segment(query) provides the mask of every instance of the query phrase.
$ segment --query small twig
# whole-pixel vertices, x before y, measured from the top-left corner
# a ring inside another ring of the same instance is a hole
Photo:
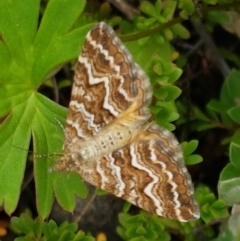
[[[196,44],[192,46],[192,45],[187,46],[189,50],[185,55],[187,59],[188,58],[197,52],[204,43],[203,44],[203,40],[199,40]],[[181,46],[184,47],[188,44],[185,43]]]
[[[220,54],[215,44],[208,33],[206,31],[204,27],[201,22],[195,23],[197,22],[192,22],[197,32],[201,37],[201,38],[203,41],[205,46],[210,52],[214,62],[218,68],[221,72],[224,77],[228,76],[230,69]]]
[[[128,19],[132,19],[134,15],[135,14],[139,15],[140,13],[141,12],[137,9],[128,4],[126,1],[120,0],[107,0],[111,3],[125,15],[126,15]]]
[[[24,181],[21,187],[21,192],[24,190],[33,179],[34,178],[34,174],[32,170],[29,175],[28,174],[26,178],[24,178]]]
[[[82,218],[85,214],[93,202],[97,194],[97,190],[96,187],[94,192],[84,207],[79,215],[76,215],[74,219],[73,218],[73,222],[78,223],[80,222]]]
[[[52,77],[51,79],[53,86],[54,97],[54,101],[57,103],[59,103],[59,92],[55,77]]]
[[[124,42],[136,41],[136,40],[147,37],[162,31],[171,27],[178,23],[180,23],[185,20],[181,17],[177,17],[175,18],[174,18],[168,22],[157,26],[157,27],[139,32],[134,33],[132,34],[121,36],[120,35],[120,39]],[[240,6],[240,3],[238,2],[230,2],[232,3],[221,4],[223,5],[214,6],[203,8],[201,9],[201,13],[203,17],[208,15],[209,12],[215,10],[225,10],[231,8],[236,8]],[[199,9],[196,9],[191,15],[191,17],[194,17],[199,16]]]

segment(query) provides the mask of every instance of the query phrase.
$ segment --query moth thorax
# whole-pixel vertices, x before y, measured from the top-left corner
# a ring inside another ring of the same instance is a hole
[[[113,127],[105,130],[106,131],[101,131],[93,138],[89,140],[82,143],[79,151],[83,161],[89,161],[97,159],[95,158],[100,158],[109,153],[111,153],[116,150],[123,147],[125,144],[131,142],[131,141],[137,134],[139,130],[138,126],[134,127],[130,125],[131,126],[121,126],[121,128],[117,128],[119,127],[114,125]]]

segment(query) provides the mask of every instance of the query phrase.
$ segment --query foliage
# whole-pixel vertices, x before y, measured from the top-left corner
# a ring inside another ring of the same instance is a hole
[[[240,119],[240,112],[239,101],[240,91],[239,87],[240,71],[233,70],[228,76],[225,81],[222,87],[219,100],[211,100],[207,106],[207,114],[201,111],[196,107],[194,107],[194,128],[200,131],[205,130],[211,128],[223,128],[229,131],[229,137],[222,141],[227,145],[230,141],[229,148],[229,157],[230,163],[222,170],[219,181],[218,190],[221,197],[231,206],[240,202],[239,198],[238,191],[240,183],[240,166],[239,162],[240,150],[240,140],[239,135],[240,131],[239,127]]]
[[[84,21],[81,21],[81,25],[77,25],[76,21],[84,6],[84,2],[80,0],[70,4],[62,0],[53,0],[49,1],[42,17],[40,25],[37,29],[39,6],[39,1],[30,1],[28,10],[19,3],[14,2],[10,4],[4,1],[1,2],[2,15],[0,24],[3,41],[1,45],[1,72],[2,86],[1,90],[2,102],[0,113],[4,120],[0,128],[2,138],[0,145],[1,149],[0,182],[6,185],[0,185],[0,202],[4,207],[7,213],[11,214],[16,207],[19,198],[27,154],[23,149],[28,150],[32,132],[34,152],[41,155],[34,155],[34,176],[36,187],[37,208],[40,215],[44,218],[48,216],[52,206],[54,192],[59,203],[67,210],[72,211],[75,205],[75,194],[81,197],[86,197],[87,191],[85,186],[76,174],[72,174],[67,178],[65,173],[47,173],[55,160],[46,160],[46,155],[59,152],[64,134],[58,121],[63,123],[66,116],[66,110],[41,94],[37,90],[61,65],[77,56],[81,45],[87,32],[93,24],[87,24],[83,25]],[[165,35],[161,37],[163,42],[161,56],[155,56],[153,61],[151,74],[153,83],[153,92],[156,98],[156,102],[151,108],[156,118],[157,123],[171,130],[175,128],[170,122],[177,119],[178,115],[173,101],[180,95],[180,89],[173,85],[182,71],[171,63],[172,46],[165,39]],[[142,43],[131,42],[128,46],[139,64],[144,63],[147,53],[152,60],[154,54],[154,49],[142,49]],[[156,37],[152,36],[145,42],[145,46],[152,45],[152,41],[156,42]],[[167,20],[172,14],[167,11],[164,15]],[[57,15],[65,15],[59,21],[55,21]],[[66,188],[67,193],[62,191],[64,186],[72,188]],[[11,28],[4,23],[11,22]],[[158,12],[161,6],[156,6]],[[7,7],[9,14],[4,11]],[[154,17],[153,24],[157,21]],[[141,19],[141,23],[147,23]],[[141,7],[148,8],[149,6]]]
[[[239,226],[240,222],[240,218],[239,205],[234,205],[232,210],[232,214],[231,215],[227,221],[227,223],[223,226],[221,231],[217,238],[215,238],[212,240],[210,241],[220,241],[235,240],[239,240],[240,236]]]
[[[43,241],[53,241],[57,240],[66,241],[92,241],[96,240],[93,237],[85,235],[83,231],[77,231],[78,228],[76,224],[72,223],[69,223],[66,221],[59,226],[52,220],[45,222],[39,217],[34,220],[27,214],[21,214],[20,217],[12,217],[11,222],[11,227],[20,237],[16,238],[15,241],[32,241],[36,240]]]
[[[183,142],[182,144],[182,148],[184,156],[185,163],[188,165],[196,164],[202,161],[202,157],[196,154],[192,154],[196,149],[198,145],[198,141],[194,140],[191,141],[187,143],[188,142]]]
[[[227,127],[231,131],[229,150],[229,163],[225,166],[220,175],[218,186],[218,191],[220,196],[226,201],[228,205],[234,207],[231,215],[228,221],[228,224],[225,228],[223,232],[216,240],[220,241],[226,239],[238,240],[240,238],[239,227],[240,214],[239,211],[239,192],[238,192],[240,185],[240,166],[239,162],[240,152],[240,131],[239,126],[240,122],[239,107],[239,101],[240,91],[239,87],[240,71],[233,70],[229,75],[226,80],[223,86],[221,91],[220,100],[211,102],[211,106],[213,111],[217,112],[222,118],[223,125]]]
[[[120,225],[117,227],[117,231],[120,236],[125,240],[129,241],[136,240],[141,240],[145,241],[152,240],[171,240],[171,237],[169,235],[169,230],[174,230],[175,235],[182,236],[184,241],[192,241],[196,240],[198,228],[203,222],[208,223],[213,222],[220,219],[228,217],[228,213],[227,206],[225,201],[221,199],[217,199],[214,194],[208,187],[203,185],[199,185],[195,190],[195,194],[197,201],[201,207],[201,220],[196,220],[185,223],[181,223],[177,221],[155,216],[156,215],[150,215],[142,211],[140,214],[135,215],[131,215],[128,213],[129,209],[129,205],[124,205],[123,212],[119,214],[119,221]],[[214,229],[210,226],[205,228],[202,235],[206,236],[209,239],[214,237]]]
[[[208,187],[201,185],[199,185],[196,190],[195,192],[196,196],[198,202],[201,207],[201,218],[205,221],[203,222],[208,223],[211,221],[218,220],[222,218],[224,218],[228,216],[227,204],[226,203],[223,199],[217,199],[214,194]]]
[[[150,216],[148,217],[145,213],[141,213],[133,216],[126,213],[120,213],[119,215],[119,219],[120,225],[117,229],[118,234],[123,238],[123,240],[133,241],[140,240],[138,241],[159,240],[166,241],[170,240],[170,237],[168,233],[164,230],[165,228],[158,219],[158,217],[154,216]]]
[[[180,236],[184,237],[183,240],[188,241],[195,240],[196,231],[197,229],[198,221],[193,221],[186,223],[181,223],[177,221],[164,218],[158,217],[154,215],[150,216],[144,212],[136,215],[131,215],[127,213],[123,212],[119,214],[119,222],[120,224],[117,228],[117,233],[121,236],[123,240],[130,241],[140,240],[145,241],[151,240],[152,241],[156,240],[161,240],[166,241],[171,240],[171,236],[169,234],[169,230],[174,230],[174,233]]]
[[[180,234],[184,240],[189,241],[195,240],[195,232],[204,222],[210,225],[203,230],[204,235],[209,239],[216,236],[210,224],[228,216],[227,205],[234,206],[240,201],[238,193],[240,177],[240,165],[238,160],[240,155],[240,141],[239,136],[240,112],[239,101],[240,91],[239,84],[240,74],[239,70],[233,70],[227,77],[221,89],[219,100],[211,100],[204,109],[196,105],[191,107],[191,117],[188,121],[186,103],[180,99],[175,105],[176,99],[181,95],[181,89],[175,85],[182,73],[180,67],[184,66],[184,61],[178,67],[173,61],[179,60],[179,54],[169,42],[178,38],[187,39],[192,35],[182,23],[184,19],[199,19],[203,16],[208,20],[206,24],[209,30],[213,30],[217,23],[228,22],[228,16],[225,12],[225,8],[239,6],[239,1],[232,2],[227,0],[203,0],[200,10],[194,1],[184,0],[151,1],[142,1],[140,6],[141,14],[133,19],[132,23],[112,14],[108,4],[103,4],[97,13],[91,15],[87,13],[88,5],[82,0],[69,1],[61,0],[49,0],[44,7],[40,0],[27,0],[23,3],[16,0],[9,1],[3,0],[0,5],[0,94],[1,98],[0,113],[0,204],[9,215],[15,210],[19,200],[27,159],[27,151],[32,140],[35,155],[33,160],[37,210],[41,218],[33,220],[25,215],[12,218],[12,226],[15,231],[25,235],[15,240],[33,240],[39,238],[43,240],[92,240],[92,237],[86,236],[80,231],[75,235],[77,228],[74,224],[63,223],[59,228],[52,220],[45,224],[42,220],[46,218],[50,213],[55,194],[58,202],[68,211],[72,211],[75,206],[75,195],[85,198],[87,194],[87,188],[78,175],[62,173],[48,173],[57,157],[45,159],[49,154],[58,153],[61,148],[63,140],[63,132],[59,122],[64,124],[67,110],[46,97],[41,91],[49,85],[53,89],[50,79],[64,64],[76,58],[79,53],[87,32],[98,19],[105,19],[114,26],[119,25],[122,34],[121,38],[133,55],[134,59],[146,72],[151,80],[154,98],[150,109],[157,123],[170,130],[174,130],[176,126],[172,122],[177,120],[178,125],[189,123],[189,127],[192,132],[197,131],[202,132],[218,128],[226,130],[228,134],[221,142],[229,147],[229,162],[221,172],[218,186],[219,200],[208,186],[199,185],[196,189],[196,197],[201,207],[201,220],[184,224],[174,221],[152,216],[146,216],[144,212],[134,216],[126,212],[120,213],[119,218],[120,225],[117,229],[118,234],[125,240],[170,240],[169,232],[173,230]],[[198,140],[189,140],[181,144],[183,149],[186,164],[195,164],[201,162],[202,158],[198,155],[193,153],[197,148]],[[222,240],[226,237],[240,237],[235,225],[239,218],[237,211],[229,217],[228,224],[216,240]],[[58,90],[69,85],[69,81],[63,80],[58,83]],[[234,59],[237,67],[239,67],[237,56],[224,52],[228,57]],[[221,10],[214,8],[215,3]]]
[[[16,207],[20,195],[21,185],[25,168],[27,152],[21,149],[27,150],[32,136],[33,140],[34,152],[41,154],[56,153],[61,149],[63,136],[63,132],[60,125],[58,125],[56,119],[63,123],[66,116],[66,109],[47,98],[37,91],[51,73],[55,72],[60,66],[77,56],[79,52],[79,46],[83,43],[84,37],[92,24],[87,24],[78,28],[70,29],[84,7],[84,1],[78,0],[69,4],[62,0],[53,0],[48,3],[38,29],[38,17],[40,4],[39,0],[29,0],[23,4],[17,1],[1,1],[0,6],[1,12],[0,25],[2,41],[0,47],[0,57],[1,68],[0,72],[1,86],[0,90],[1,100],[0,114],[3,118],[3,122],[0,127],[1,138],[0,143],[0,203],[8,214],[11,214]],[[69,178],[61,176],[65,174],[56,175],[48,173],[49,168],[53,165],[53,161],[46,161],[45,157],[34,157],[34,174],[37,198],[37,207],[40,215],[45,218],[49,215],[53,201],[53,191],[55,192],[59,202],[64,203],[68,210],[73,210],[74,196],[83,185],[79,177],[74,176]],[[67,195],[68,201],[58,187],[60,181],[62,185],[72,186]],[[57,18],[62,12],[64,8],[64,18]],[[86,196],[86,192],[82,192],[81,196]],[[10,27],[5,23],[10,23]]]

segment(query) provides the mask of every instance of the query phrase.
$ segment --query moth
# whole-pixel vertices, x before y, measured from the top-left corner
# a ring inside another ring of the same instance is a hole
[[[182,221],[187,221],[199,218],[198,206],[195,200],[193,186],[189,175],[184,163],[182,151],[178,142],[172,133],[153,122],[148,122],[151,116],[148,106],[151,102],[152,92],[148,77],[137,63],[135,63],[132,56],[116,35],[111,27],[102,22],[94,26],[87,35],[76,67],[69,110],[66,122],[65,133],[64,152],[63,157],[54,165],[54,170],[76,171],[87,182],[106,191],[124,199],[133,204],[145,210],[158,215]]]

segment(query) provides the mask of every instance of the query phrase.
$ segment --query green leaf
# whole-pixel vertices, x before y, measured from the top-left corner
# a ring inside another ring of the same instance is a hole
[[[179,24],[175,24],[175,25],[171,27],[171,29],[176,37],[177,36],[178,36],[184,39],[189,39],[190,37],[190,33],[183,25]]]
[[[146,234],[144,235],[147,239],[148,240],[158,240],[159,236],[159,232],[158,231],[160,230],[157,230],[155,231],[154,227],[153,227],[149,225],[147,229],[146,230]]]
[[[83,42],[87,32],[92,25],[86,25],[81,28],[68,32],[73,24],[76,20],[85,5],[85,1],[77,0],[70,4],[63,0],[52,0],[49,1],[43,17],[38,31],[34,43],[34,52],[33,52],[35,61],[33,65],[32,75],[36,84],[41,84],[48,74],[55,69],[60,66],[64,63],[71,60],[78,55],[81,46]],[[62,15],[65,17],[58,18]]]
[[[239,170],[236,169],[234,165],[230,163],[225,167],[221,173],[220,178],[218,185],[218,190],[220,197],[226,201],[228,205],[233,205],[240,202],[239,191],[240,193],[240,177]]]
[[[58,228],[55,222],[56,221],[51,220],[47,223],[46,224],[43,229],[43,232],[46,237],[50,237],[55,234],[58,234]]]
[[[132,238],[131,241],[149,241],[143,237],[134,237],[136,238]]]
[[[180,6],[178,6],[184,10],[180,12],[180,16],[184,18],[185,19],[187,19],[189,15],[191,15],[195,9],[195,6],[193,1],[189,0],[181,0],[180,2]]]
[[[31,237],[19,237],[15,239],[13,240],[15,241],[31,241],[34,239]]]
[[[194,115],[200,120],[204,121],[209,122],[209,119],[207,115],[205,115],[205,113],[201,111],[198,107],[195,106],[193,109]]]
[[[232,70],[226,79],[223,85],[221,90],[221,94],[220,98],[223,102],[227,103],[229,107],[232,107],[236,105],[240,95],[239,82],[240,76],[240,72],[235,70]]]
[[[239,203],[238,205],[234,205],[232,212],[232,214],[229,219],[228,222],[229,229],[232,233],[234,235],[234,239],[230,239],[233,240],[239,240],[240,234],[239,226],[240,224],[240,212],[238,211],[234,211],[239,209]]]
[[[156,62],[158,63],[154,64],[153,69],[154,72],[160,76],[163,74],[163,66],[161,62]]]
[[[127,237],[125,233],[125,229],[122,227],[118,226],[116,229],[117,234],[121,237],[122,237],[123,240],[127,240]]]
[[[165,2],[164,8],[162,12],[162,17],[163,15],[165,19],[169,21],[170,20],[172,19],[175,12],[177,3],[176,1],[169,0]],[[161,2],[159,1],[158,1],[156,2]]]
[[[205,0],[203,1],[209,4],[213,5],[217,4],[217,0]]]
[[[41,238],[42,233],[43,229],[43,222],[40,217],[39,217],[35,219],[34,224],[34,233],[36,238]]]
[[[163,109],[162,109],[157,113],[156,118],[157,123],[163,126],[164,124],[164,123],[172,121],[177,119],[179,115],[176,113],[174,113],[169,109],[163,107]]]
[[[54,188],[57,200],[61,206],[63,206],[66,210],[71,212],[74,210],[76,201],[75,196],[76,194],[82,198],[86,198],[88,193],[88,191],[85,183],[81,180],[80,176],[76,173],[69,173],[63,172],[61,173],[54,173],[52,174],[56,176],[54,179]]]
[[[170,58],[170,54],[170,49],[167,49],[166,51],[167,46],[166,48],[165,44],[160,44],[157,41],[157,37],[156,39],[155,35],[146,39],[147,38],[141,39],[138,41],[133,41],[125,43],[126,46],[130,51],[136,63],[138,63],[145,71],[149,69],[151,65],[153,59],[156,58],[156,45],[158,45],[160,49],[159,50],[159,51],[163,57],[167,58],[168,57]],[[162,51],[163,45],[165,46],[165,47],[164,51]],[[165,55],[168,55],[169,53],[169,57]],[[145,42],[143,43],[141,42],[141,41]],[[145,60],[148,59],[148,61]],[[144,48],[143,45],[143,44],[144,44]]]
[[[235,106],[237,107],[234,107],[230,109],[229,109],[227,113],[228,113],[232,120],[239,124],[240,124],[240,106]],[[240,102],[240,99],[239,100]]]
[[[228,204],[228,205],[232,205],[236,203],[239,203],[240,199],[238,194],[240,185],[240,166],[239,161],[240,149],[240,145],[237,143],[232,142],[230,145],[230,150],[229,154],[231,163],[230,163],[225,167],[221,173],[219,182],[218,186],[218,190],[220,195]],[[235,140],[239,139],[239,136],[236,137]]]
[[[204,207],[206,208],[208,206],[210,206],[216,199],[214,194],[213,193],[209,193],[207,194],[201,199],[201,203],[203,204],[205,203],[208,205]]]
[[[1,37],[4,41],[0,41],[0,61],[1,65],[0,74],[1,83],[0,90],[1,101],[0,114],[4,119],[0,126],[0,204],[9,215],[15,210],[20,194],[21,186],[25,169],[27,152],[22,150],[27,150],[29,146],[32,133],[34,151],[37,155],[34,156],[34,175],[36,187],[37,209],[42,217],[48,217],[53,200],[54,186],[53,187],[54,175],[49,174],[48,170],[53,164],[54,160],[50,160],[49,154],[57,153],[62,149],[63,135],[62,129],[58,122],[64,123],[66,116],[66,109],[51,101],[39,93],[37,93],[37,90],[47,77],[63,64],[77,57],[86,34],[92,24],[72,29],[74,23],[80,14],[84,7],[86,1],[78,0],[69,2],[64,0],[50,0],[42,17],[39,28],[38,27],[40,0],[26,0],[23,5],[19,0],[5,1],[0,1],[0,31]],[[78,188],[72,186],[72,193],[79,193]]]
[[[159,100],[163,100],[167,97],[168,93],[167,89],[162,88],[156,89],[158,88],[154,88],[153,91],[153,95],[159,99]]]
[[[146,234],[146,230],[141,224],[136,230],[136,234],[138,235],[142,235]]]
[[[146,240],[159,241],[157,240],[169,241],[170,239],[170,235],[164,230],[165,228],[163,224],[162,223],[160,218],[154,215],[146,216],[146,213],[142,211],[140,214],[136,215],[133,216],[125,213],[120,213],[119,216],[119,221],[121,226],[118,226],[117,229],[118,234],[125,240],[135,240],[133,239],[139,240],[137,239],[141,237]]]
[[[128,203],[130,202],[125,202],[122,209],[124,213],[127,213],[130,209],[132,205],[133,204]]]
[[[12,220],[10,221],[13,222],[14,227],[19,233],[30,234],[30,233],[33,234],[33,220],[26,214],[22,214],[21,213],[20,218],[16,218],[16,217]]]
[[[186,165],[192,165],[197,164],[201,162],[202,162],[203,158],[199,155],[190,155],[192,156],[188,156],[185,160]]]
[[[160,13],[162,8],[162,2],[157,0],[155,2],[155,9],[156,13]]]
[[[38,201],[37,204],[38,212],[45,217],[47,216],[51,208],[53,201],[53,176],[49,174],[49,169],[52,165],[53,161],[51,159],[47,160],[45,156],[49,153],[55,153],[59,150],[61,150],[61,148],[63,137],[63,131],[57,120],[61,122],[65,119],[66,113],[66,109],[60,107],[45,97],[37,93],[35,97],[30,103],[32,108],[38,107],[37,114],[33,112],[31,116],[33,116],[32,123],[32,132],[35,152],[40,154],[40,156],[34,156],[34,171],[35,177],[36,193]]]
[[[36,33],[38,21],[38,16],[40,1],[38,0],[26,0],[24,5],[19,1],[0,1],[0,16],[1,14],[0,22],[1,36],[4,41],[2,46],[6,47],[7,45],[8,53],[13,55],[11,56],[16,62],[16,64],[21,64],[21,62],[27,59],[29,53],[24,51],[32,44]],[[7,70],[15,67],[14,65],[7,67]],[[23,67],[24,62],[22,62]],[[28,6],[26,9],[26,5]],[[2,58],[2,62],[4,62]],[[7,75],[7,71],[5,72]]]
[[[145,1],[142,1],[140,6],[140,10],[144,13],[150,16],[154,16],[156,15],[154,6],[149,2]]]
[[[93,237],[87,236],[88,237],[84,237],[81,241],[93,241],[97,240]]]
[[[78,225],[74,223],[70,223],[67,221],[64,222],[58,227],[56,223],[52,220],[45,222],[41,221],[41,218],[39,217],[34,220],[26,214],[22,214],[19,218],[11,218],[11,226],[15,232],[18,230],[17,233],[24,236],[20,238],[14,240],[44,240],[53,241],[57,240],[62,241],[68,240],[79,241],[94,241],[95,239],[91,236],[86,236],[83,231],[78,231]],[[77,234],[74,233],[77,232]]]
[[[172,40],[174,36],[171,30],[172,29],[164,29],[163,31],[165,38],[169,41],[171,41]]]
[[[171,85],[166,85],[162,88],[168,93],[165,99],[165,101],[169,101],[169,102],[173,101],[177,98],[178,98],[181,93],[181,91],[178,87]]]
[[[19,149],[19,143],[21,143],[21,148],[26,149],[30,142],[30,127],[25,125],[24,121],[29,120],[28,116],[31,115],[31,110],[29,108],[25,108],[24,103],[21,103],[8,116],[0,127],[1,138],[0,143],[1,152],[0,157],[0,205],[4,205],[5,210],[9,215],[16,207],[17,203],[20,193],[20,188],[23,177],[24,170],[27,154],[27,152]]]
[[[225,208],[226,206],[226,202],[224,200],[220,199],[218,200],[212,204],[212,208],[219,209]]]
[[[231,138],[232,143],[235,145],[240,146],[240,128],[238,128],[234,133],[232,137]]]
[[[240,145],[238,144],[236,144],[232,142],[230,145],[230,152],[229,154],[231,163],[235,166],[235,167],[240,173],[240,165],[239,161],[240,153]],[[239,175],[240,177],[240,174]]]
[[[187,156],[193,153],[196,149],[198,145],[198,141],[196,140],[192,140],[189,142],[185,142],[181,144],[183,149],[184,156]]]
[[[210,211],[213,216],[217,219],[220,218],[224,218],[228,216],[227,207],[226,208],[226,204],[225,202],[225,207],[224,205],[221,209],[218,204],[218,202],[216,206],[215,203],[219,201],[218,199],[217,201],[212,204],[211,207]]]
[[[209,11],[208,14],[208,19],[213,22],[218,23],[222,25],[223,24],[227,24],[229,21],[228,11],[221,11],[217,10],[219,11]],[[211,2],[211,1],[215,2],[217,0],[206,0]]]
[[[129,215],[131,214],[125,213],[119,213],[118,217],[120,224],[124,226],[125,228],[125,225],[128,221],[131,216]]]
[[[109,193],[101,189],[97,189],[96,191],[98,196],[103,196],[108,194]]]
[[[192,126],[193,128],[193,130],[202,131],[215,128],[217,127],[217,125],[213,123],[206,123],[195,121]]]
[[[180,76],[181,76],[183,71],[179,68],[174,68],[170,74],[169,77],[169,83],[173,83],[177,80],[178,80]]]

